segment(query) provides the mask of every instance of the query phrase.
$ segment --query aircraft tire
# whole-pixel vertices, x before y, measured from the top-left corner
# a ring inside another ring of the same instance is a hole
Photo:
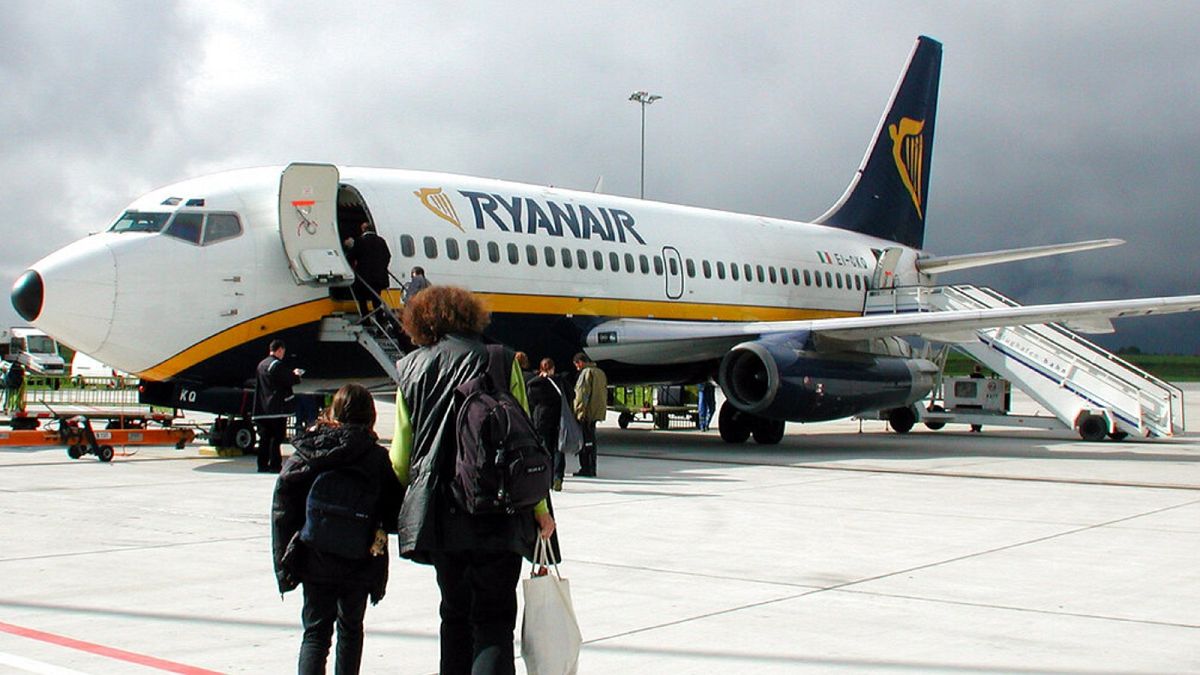
[[[1097,415],[1088,414],[1081,417],[1078,423],[1078,432],[1083,440],[1091,442],[1096,442],[1104,440],[1108,433],[1104,419]]]
[[[914,427],[916,420],[916,415],[911,408],[906,407],[904,408],[896,408],[889,411],[888,418],[889,425],[895,433],[903,434],[907,433]]]
[[[252,453],[255,447],[256,437],[255,431],[249,422],[238,420],[230,423],[226,433],[227,447],[233,447],[245,453]]]
[[[756,443],[763,445],[774,445],[779,443],[783,439],[785,428],[785,420],[779,420],[759,419],[753,430],[752,434]]]
[[[945,427],[945,422],[924,422],[925,426],[929,429],[934,431],[939,430]],[[944,412],[944,408],[939,405],[933,405],[928,408],[928,412]]]
[[[718,426],[721,439],[728,443],[744,443],[751,435],[750,415],[740,411],[726,401],[722,405],[718,417]]]

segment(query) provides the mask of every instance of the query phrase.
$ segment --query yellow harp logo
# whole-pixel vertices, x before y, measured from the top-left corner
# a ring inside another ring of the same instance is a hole
[[[919,217],[923,218],[922,209],[923,196],[920,192],[924,167],[924,138],[921,134],[925,122],[904,117],[896,124],[889,125],[888,132],[893,144],[892,155],[901,178],[911,197]]]
[[[453,204],[442,188],[423,188],[414,192],[424,206],[439,217],[451,223],[461,231],[464,231]]]

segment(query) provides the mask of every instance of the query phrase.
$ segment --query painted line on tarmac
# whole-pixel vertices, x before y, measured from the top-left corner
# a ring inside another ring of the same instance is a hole
[[[220,675],[219,671],[214,671],[186,665],[158,658],[54,634],[11,624],[0,622],[0,631],[15,635],[81,651],[87,653],[183,675]],[[58,671],[32,671],[35,672],[55,672],[74,673],[74,671]]]
[[[36,673],[40,675],[87,675],[87,673],[42,662],[8,653],[0,652],[0,665],[8,666],[25,672]]]

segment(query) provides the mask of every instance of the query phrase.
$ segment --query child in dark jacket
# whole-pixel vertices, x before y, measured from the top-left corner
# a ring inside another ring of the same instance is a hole
[[[324,673],[335,625],[337,630],[336,673],[358,673],[361,660],[363,640],[363,622],[368,596],[374,605],[384,596],[388,571],[386,532],[394,532],[404,491],[392,470],[386,449],[379,446],[373,428],[375,421],[374,402],[367,388],[348,383],[336,392],[327,415],[312,429],[293,440],[295,451],[284,465],[276,484],[272,512],[272,543],[275,573],[281,594],[303,585],[304,601],[302,612],[303,636],[299,658],[299,673]],[[375,543],[365,542],[363,552],[346,555],[331,552],[305,536],[314,529],[305,525],[310,491],[319,474],[333,470],[354,475],[350,480],[367,487],[364,492],[375,496],[369,526],[375,528]]]

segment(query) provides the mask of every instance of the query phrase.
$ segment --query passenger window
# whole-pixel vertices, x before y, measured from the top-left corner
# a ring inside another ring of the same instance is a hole
[[[815,285],[819,288],[823,287],[821,273],[817,271],[814,275],[815,279]]]
[[[726,278],[725,263],[718,261],[716,265],[717,278],[722,280]]]
[[[748,282],[754,281],[753,280],[752,266],[746,262],[743,266],[744,279]]]
[[[810,271],[806,269],[803,271],[804,285],[807,286],[812,286],[812,281]]]
[[[730,275],[732,280],[736,281],[740,280],[740,269],[739,265],[735,263],[730,263]]]
[[[413,257],[415,254],[415,243],[413,237],[409,235],[402,235],[400,240],[401,246],[401,252],[404,257]]]
[[[702,270],[703,274],[706,279],[710,279],[712,276],[712,268],[710,262],[705,259],[702,263]]]
[[[626,273],[635,273],[635,261],[633,255],[629,253],[624,254],[625,261]]]
[[[843,289],[843,278],[841,273],[835,273],[835,277],[836,283],[838,289]]]
[[[781,282],[786,285],[788,282],[788,269],[781,267],[779,271]]]
[[[609,257],[610,269],[615,272],[619,272],[621,270],[620,257],[616,252],[610,252]]]
[[[438,254],[438,249],[436,240],[432,237],[424,237],[423,239],[425,256],[429,259],[436,259]]]
[[[526,245],[526,255],[528,264],[532,266],[536,266],[538,261],[537,260],[537,249],[535,245]]]
[[[562,266],[567,269],[571,269],[573,266],[573,262],[572,253],[570,249],[564,247],[561,252]]]
[[[696,275],[696,268],[693,259],[685,259],[685,267],[688,278],[694,278]]]
[[[576,249],[576,257],[577,265],[578,269],[583,270],[588,269],[588,262],[587,255],[585,251],[581,249]]]
[[[649,274],[650,270],[649,262],[646,255],[642,254],[643,255],[639,255],[639,266],[642,274]]]
[[[674,276],[679,274],[679,270],[678,261],[673,257],[668,259],[668,263],[671,275]]]
[[[799,286],[801,282],[800,281],[799,271],[796,268],[792,268],[791,271],[792,281],[793,285]]]
[[[657,276],[662,276],[664,269],[662,258],[659,256],[654,256],[653,261],[654,267],[654,271]]]
[[[517,244],[510,243],[506,246],[508,262],[514,265],[518,264],[520,260],[519,255],[519,250]]]
[[[774,267],[768,268],[769,276],[769,281],[773,284],[777,283],[776,271]]]
[[[858,275],[854,275],[855,286],[855,290],[862,291],[862,277]]]
[[[487,248],[489,261],[492,263],[498,263],[500,260],[500,252],[498,244],[495,242],[487,242]]]
[[[472,239],[467,241],[467,252],[469,260],[473,262],[478,262],[480,258],[480,250],[478,242]]]
[[[204,232],[204,244],[207,245],[219,241],[236,237],[242,233],[242,228],[236,215],[230,214],[209,214]]]
[[[598,251],[593,251],[593,257],[594,269],[600,271],[604,269],[604,257],[602,253]]]
[[[171,221],[164,232],[165,235],[198,244],[200,243],[202,226],[204,218],[203,213],[177,213]]]
[[[760,283],[766,282],[765,281],[764,269],[762,265],[756,265],[757,278]]]
[[[826,271],[824,274],[825,278],[826,287],[832,288],[832,280],[830,272]]]
[[[545,264],[549,267],[554,267],[556,264],[555,248],[546,245],[543,252],[544,254]]]
[[[451,260],[458,260],[460,256],[460,249],[457,240],[450,238],[445,239],[446,255]]]

